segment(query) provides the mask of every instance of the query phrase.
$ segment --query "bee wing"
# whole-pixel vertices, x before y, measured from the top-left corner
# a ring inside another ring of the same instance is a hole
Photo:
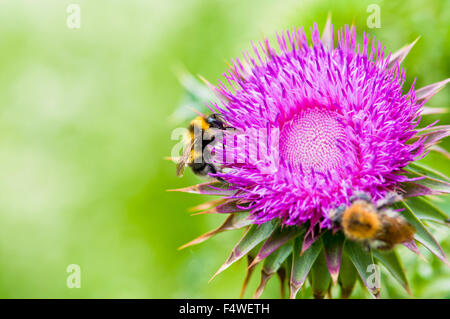
[[[176,175],[180,177],[183,175],[185,166],[188,161],[189,161],[192,148],[193,144],[191,143],[186,143],[185,148],[182,155],[179,159],[176,169]]]
[[[183,175],[184,169],[186,165],[190,160],[191,154],[191,152],[195,144],[196,145],[201,139],[197,137],[195,138],[194,138],[193,142],[186,143],[186,145],[182,155],[179,160],[177,164],[176,173],[176,175],[181,177]]]

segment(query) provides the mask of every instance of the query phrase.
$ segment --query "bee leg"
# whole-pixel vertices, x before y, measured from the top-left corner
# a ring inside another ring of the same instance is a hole
[[[222,182],[225,182],[222,178],[213,176],[210,176],[210,174],[217,174],[218,172],[216,168],[213,164],[207,163],[202,163],[201,166],[201,168],[198,168],[197,173],[198,175],[207,176],[214,178]]]
[[[218,173],[217,169],[214,165],[210,164],[207,165],[211,165],[211,169],[210,167],[211,172],[209,173],[213,174],[217,174]],[[214,178],[218,180],[219,182],[226,183],[226,182],[222,177],[218,176],[214,176]]]
[[[210,164],[207,164],[208,168],[208,174],[216,174],[218,173],[217,169],[214,165]],[[223,178],[215,176],[214,177],[214,178],[221,182],[226,183],[226,182]]]
[[[330,210],[329,216],[332,221],[340,224],[342,220],[342,216],[345,210],[346,206],[345,205],[341,205],[334,209]]]
[[[364,250],[369,251],[370,251],[371,247],[370,243],[368,241],[364,241],[362,244]]]
[[[384,208],[388,206],[390,206],[395,203],[402,200],[403,199],[401,195],[400,195],[395,192],[390,192],[386,194],[385,198],[381,199],[382,200],[377,201],[377,206],[379,209]]]
[[[223,178],[219,177],[215,177],[217,180],[223,183],[227,183],[226,182]]]
[[[346,208],[346,206],[342,204],[337,208],[337,212],[340,216],[341,218],[342,216],[342,215],[344,212]]]

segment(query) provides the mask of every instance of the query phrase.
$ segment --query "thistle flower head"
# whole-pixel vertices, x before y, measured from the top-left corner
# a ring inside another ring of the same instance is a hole
[[[322,227],[330,227],[329,211],[342,204],[347,204],[354,192],[362,191],[370,194],[374,200],[383,198],[388,191],[401,191],[400,184],[408,179],[401,169],[424,154],[424,140],[406,143],[417,132],[421,103],[416,101],[413,86],[406,94],[402,91],[406,73],[397,65],[389,65],[391,55],[385,55],[382,45],[369,44],[369,36],[364,34],[364,45],[356,45],[356,30],[346,27],[338,32],[338,46],[334,48],[322,42],[316,25],[312,31],[312,47],[308,43],[303,29],[295,30],[277,38],[281,51],[277,54],[266,41],[265,55],[255,47],[256,60],[248,56],[243,63],[236,59],[231,72],[225,76],[234,89],[228,89],[223,85],[218,89],[228,102],[218,108],[228,123],[239,131],[232,138],[249,143],[234,143],[227,141],[226,152],[245,156],[249,151],[249,145],[267,143],[263,138],[273,137],[267,151],[259,153],[262,158],[250,157],[237,159],[238,165],[229,164],[227,171],[218,175],[241,191],[237,197],[251,203],[251,212],[259,224],[279,217],[285,225],[300,225],[310,220],[312,227],[317,223]],[[242,65],[250,65],[250,71]],[[267,133],[261,140],[261,132]]]
[[[177,190],[187,192],[223,196],[196,208],[204,213],[227,214],[225,222],[220,226],[186,244],[182,248],[200,243],[222,231],[247,228],[246,232],[215,276],[246,255],[249,265],[241,296],[255,266],[262,261],[261,282],[254,296],[259,297],[269,279],[276,273],[280,276],[282,296],[287,272],[289,275],[290,297],[294,298],[308,277],[315,297],[323,298],[332,283],[341,285],[341,297],[349,297],[358,276],[374,297],[379,295],[379,287],[370,286],[367,267],[381,262],[409,293],[409,286],[398,256],[394,250],[383,252],[377,249],[392,249],[398,242],[420,255],[417,242],[424,246],[448,265],[445,254],[422,220],[448,223],[448,216],[423,196],[450,194],[450,178],[439,172],[416,162],[430,151],[440,152],[448,157],[448,152],[435,145],[450,134],[450,127],[445,125],[420,127],[421,116],[447,111],[424,106],[450,79],[419,88],[404,89],[406,71],[399,66],[415,43],[406,46],[392,54],[387,54],[382,46],[364,33],[362,43],[357,45],[355,28],[346,27],[337,32],[337,44],[335,48],[332,24],[329,19],[321,38],[316,24],[311,31],[311,45],[307,40],[303,29],[289,31],[277,37],[279,50],[272,48],[267,39],[254,48],[253,55],[246,54],[243,60],[236,59],[217,88],[205,80],[206,85],[219,97],[221,103],[215,103],[213,112],[219,112],[232,131],[225,130],[221,145],[215,145],[213,162],[220,167],[217,173],[209,175],[216,180]],[[365,218],[372,231],[352,236],[345,230],[345,224]],[[357,210],[355,196],[359,197],[361,206],[370,207],[368,214],[359,213],[346,220],[345,213]],[[368,246],[359,238],[384,240],[384,246]],[[343,207],[345,212],[340,222],[336,218]]]

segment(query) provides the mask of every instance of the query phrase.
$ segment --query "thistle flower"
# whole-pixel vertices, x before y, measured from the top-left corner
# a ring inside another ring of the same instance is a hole
[[[246,232],[213,278],[241,258],[247,256],[249,267],[242,294],[255,266],[262,262],[261,282],[254,296],[259,297],[269,279],[276,273],[280,276],[283,292],[285,279],[290,283],[290,298],[294,298],[308,277],[315,297],[323,298],[332,283],[341,285],[341,296],[348,297],[351,293],[358,274],[373,296],[379,297],[379,288],[369,284],[367,266],[382,263],[409,293],[409,287],[399,257],[395,251],[372,249],[345,237],[339,224],[331,218],[339,207],[348,207],[356,194],[367,194],[373,202],[382,202],[390,193],[398,194],[395,208],[416,230],[414,240],[402,244],[420,255],[416,242],[420,243],[448,265],[445,254],[425,225],[428,220],[446,223],[448,216],[429,201],[428,195],[442,195],[450,192],[450,179],[441,173],[416,163],[430,151],[446,152],[435,145],[450,133],[450,127],[433,125],[419,128],[422,115],[443,111],[424,106],[450,79],[415,90],[414,83],[407,93],[403,93],[406,71],[399,66],[417,40],[392,54],[386,54],[384,48],[364,33],[362,44],[356,44],[356,30],[347,26],[337,32],[337,44],[335,48],[333,28],[329,18],[321,37],[316,24],[311,30],[312,45],[308,43],[303,29],[289,31],[277,37],[279,50],[273,49],[267,39],[254,48],[254,55],[246,54],[243,60],[235,59],[225,77],[227,85],[220,81],[217,87],[205,81],[218,97],[221,103],[214,103],[213,111],[221,114],[233,131],[224,133],[223,147],[215,148],[217,157],[222,159],[220,172],[210,175],[217,180],[178,190],[195,193],[223,196],[196,208],[205,213],[229,214],[227,220],[218,228],[186,244],[182,248],[199,243],[222,231],[246,228]]]

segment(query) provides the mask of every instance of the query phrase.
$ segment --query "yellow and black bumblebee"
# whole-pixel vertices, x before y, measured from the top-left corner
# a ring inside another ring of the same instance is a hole
[[[386,198],[376,203],[373,202],[367,194],[362,193],[356,195],[353,199],[350,206],[341,206],[333,212],[330,216],[333,221],[340,224],[345,235],[348,239],[361,242],[367,246],[382,250],[391,250],[396,244],[412,241],[415,233],[415,228],[398,213],[387,207],[402,198],[394,193],[388,194]]]
[[[230,128],[225,123],[221,115],[214,113],[208,116],[200,115],[193,120],[188,127],[188,131],[185,137],[185,147],[182,155],[177,164],[176,172],[177,176],[182,176],[186,165],[187,164],[196,175],[207,176],[211,173],[214,174],[218,172],[218,168],[213,163],[209,162],[208,158],[204,158],[205,149],[208,145],[212,146],[217,141],[216,137],[218,131]]]

